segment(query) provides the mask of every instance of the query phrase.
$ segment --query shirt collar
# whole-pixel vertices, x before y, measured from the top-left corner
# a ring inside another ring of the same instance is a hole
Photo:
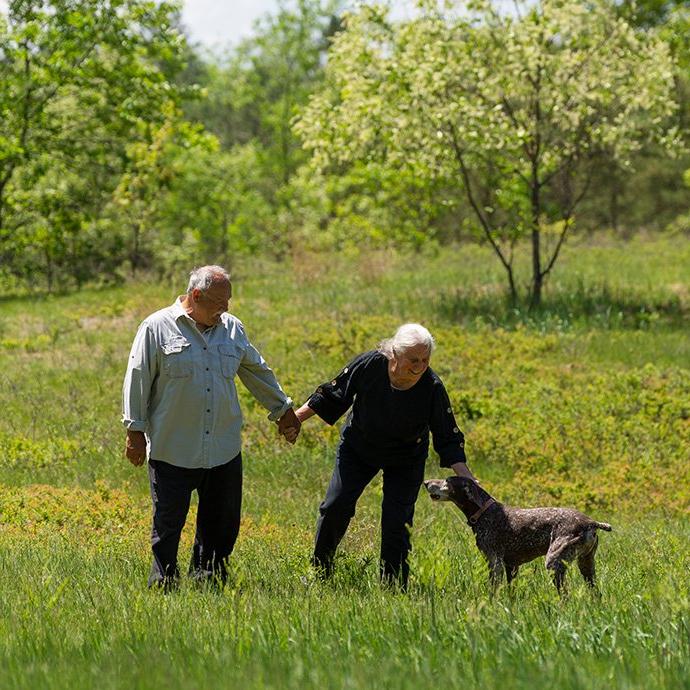
[[[185,310],[182,305],[181,302],[185,295],[180,295],[170,307],[174,316],[175,320],[179,319],[181,317],[185,317],[190,320],[194,321]]]

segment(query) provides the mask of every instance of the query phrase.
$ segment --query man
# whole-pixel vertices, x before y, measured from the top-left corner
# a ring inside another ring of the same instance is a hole
[[[154,313],[142,322],[133,343],[123,386],[123,423],[127,429],[125,456],[136,466],[142,465],[147,457],[153,510],[152,546],[153,562],[148,586],[162,585],[168,591],[179,579],[177,555],[181,533],[187,515],[193,490],[199,497],[196,532],[189,574],[196,579],[224,583],[227,576],[226,564],[239,532],[242,480],[241,441],[242,416],[234,380],[235,374],[277,422],[279,433],[294,444],[300,429],[290,398],[286,396],[268,365],[248,339],[241,321],[227,312],[231,293],[230,276],[221,266],[205,266],[191,271],[187,292],[170,306]]]

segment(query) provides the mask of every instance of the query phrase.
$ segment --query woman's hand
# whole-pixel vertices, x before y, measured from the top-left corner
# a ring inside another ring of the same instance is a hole
[[[451,466],[456,475],[460,477],[464,477],[469,479],[477,483],[480,482],[477,480],[469,469],[466,463],[462,462],[458,462]]]

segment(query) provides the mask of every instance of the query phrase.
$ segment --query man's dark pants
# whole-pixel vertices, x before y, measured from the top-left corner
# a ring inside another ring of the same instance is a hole
[[[406,586],[409,573],[407,557],[411,547],[410,532],[413,522],[415,504],[424,475],[425,459],[412,463],[379,467],[363,462],[351,448],[341,443],[337,453],[336,464],[325,498],[319,508],[313,562],[326,575],[331,575],[336,548],[342,539],[355,512],[356,503],[365,488],[379,471],[383,469],[383,493],[381,527],[381,576],[384,581],[397,581]]]
[[[226,562],[232,551],[239,532],[242,488],[242,464],[241,453],[224,465],[211,468],[187,469],[156,460],[149,460],[149,476],[153,510],[152,544],[153,562],[148,586],[161,585],[169,588],[175,584],[179,577],[177,557],[181,533],[189,510],[192,492],[196,489],[199,498],[195,538],[189,572],[195,578],[201,580],[213,580],[221,584],[225,582],[227,575]]]

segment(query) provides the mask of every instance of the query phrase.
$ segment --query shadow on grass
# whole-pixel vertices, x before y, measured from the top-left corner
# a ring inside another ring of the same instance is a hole
[[[690,316],[690,305],[684,295],[670,294],[645,294],[630,290],[614,289],[606,284],[587,286],[581,284],[572,288],[562,287],[548,291],[539,307],[530,309],[527,298],[513,304],[508,293],[497,289],[491,290],[485,286],[467,289],[460,288],[446,292],[432,300],[431,308],[439,317],[454,323],[476,323],[509,329],[524,327],[541,331],[566,331],[576,328],[647,330],[661,326],[672,329],[686,327]]]

